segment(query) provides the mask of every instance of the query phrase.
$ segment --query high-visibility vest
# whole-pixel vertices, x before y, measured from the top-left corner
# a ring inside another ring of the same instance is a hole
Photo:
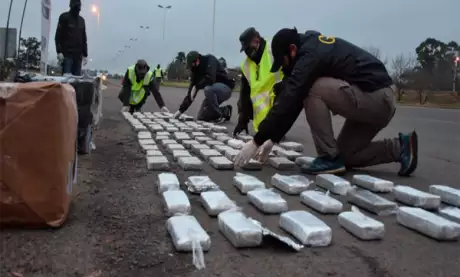
[[[150,71],[147,72],[144,78],[144,79],[139,82],[137,82],[136,78],[135,69],[135,65],[128,67],[128,75],[132,85],[131,90],[130,105],[136,105],[140,103],[144,97],[145,95],[145,91],[144,87],[149,85],[152,80],[153,73]]]
[[[162,70],[161,68],[157,68],[154,70],[155,78],[161,78],[162,76]]]
[[[249,84],[250,88],[250,96],[253,107],[253,129],[257,132],[260,124],[265,118],[273,105],[275,94],[273,90],[275,84],[281,81],[283,77],[281,70],[275,73],[270,73],[273,62],[273,56],[270,49],[271,42],[266,41],[265,48],[258,66],[254,61],[246,57],[246,59],[242,62],[241,67],[242,72]]]

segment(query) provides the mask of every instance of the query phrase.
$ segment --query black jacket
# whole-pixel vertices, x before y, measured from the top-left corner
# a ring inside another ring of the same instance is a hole
[[[142,100],[138,105],[142,106],[145,102],[150,93],[153,95],[159,107],[161,108],[165,106],[164,101],[160,93],[155,86],[154,75],[152,75],[152,79],[149,86],[145,86],[144,88],[145,92],[145,96]],[[130,104],[131,90],[132,84],[129,78],[129,70],[127,70],[123,79],[122,89],[119,95],[119,99],[123,104],[123,106],[129,106]],[[136,79],[138,83],[139,81],[139,77],[136,76]]]
[[[79,15],[75,16],[69,12],[66,12],[61,14],[59,18],[55,36],[56,52],[58,53],[62,53],[66,56],[75,56],[86,57],[88,56],[87,39],[85,24],[84,19]]]
[[[191,90],[195,87],[195,94],[200,90],[206,87],[215,83],[223,83],[227,85],[232,89],[234,88],[235,84],[233,79],[229,78],[226,70],[215,56],[209,54],[207,55],[200,56],[200,62],[199,66],[191,71],[191,81],[188,89],[187,96],[184,100],[180,106],[179,110],[182,114],[188,109],[192,102]]]
[[[343,80],[358,87],[362,90],[370,93],[383,88],[391,86],[393,83],[383,63],[368,52],[340,38],[335,38],[335,43],[327,44],[320,41],[320,32],[309,31],[300,35],[301,45],[297,53],[295,60],[295,64],[291,76],[285,78],[284,88],[274,105],[265,119],[259,126],[259,131],[254,138],[255,142],[259,145],[269,139],[276,143],[279,142],[292,126],[303,108],[303,101],[307,96],[314,82],[321,77],[331,77]]]

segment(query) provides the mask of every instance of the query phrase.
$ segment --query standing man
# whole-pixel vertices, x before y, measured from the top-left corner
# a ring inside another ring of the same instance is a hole
[[[81,0],[70,0],[70,10],[61,14],[59,18],[58,25],[56,30],[55,39],[57,55],[58,60],[62,65],[62,74],[70,74],[78,76],[82,75],[81,72],[82,66],[86,65],[88,54],[87,39],[85,23],[84,19],[79,14],[81,10]]]
[[[162,112],[169,112],[159,91],[157,90],[153,74],[145,60],[138,60],[135,65],[130,66],[127,70],[123,79],[122,89],[119,95],[119,98],[123,105],[122,112],[130,112],[131,114],[135,112],[140,112],[143,105],[145,104],[146,100],[150,93],[153,95]]]
[[[187,54],[187,67],[191,72],[191,82],[187,94],[178,111],[173,115],[176,119],[187,110],[191,105],[196,97],[198,91],[204,89],[205,98],[197,115],[197,120],[220,123],[230,120],[232,112],[232,105],[220,106],[223,102],[228,100],[231,96],[235,83],[233,79],[229,78],[225,69],[216,57],[210,54],[206,55],[202,55],[196,51],[192,51]],[[194,87],[193,96],[190,94]]]
[[[244,51],[247,57],[241,64],[241,70],[242,72],[240,97],[238,103],[239,116],[238,123],[234,130],[233,135],[235,136],[244,131],[248,132],[248,125],[250,120],[253,120],[253,129],[257,133],[259,125],[266,116],[273,104],[275,96],[275,84],[282,81],[283,75],[280,71],[273,73],[271,71],[273,59],[269,43],[259,34],[255,28],[252,27],[247,29],[241,34],[239,39],[241,44],[240,52]]]
[[[161,82],[162,83],[164,76],[164,75],[163,71],[160,65],[161,64],[158,64],[154,71],[155,81],[157,89],[158,91],[160,87]]]
[[[335,174],[344,173],[347,168],[357,168],[395,162],[400,163],[399,175],[408,176],[416,170],[418,159],[418,139],[415,131],[408,134],[400,134],[396,137],[373,141],[374,137],[390,122],[395,113],[394,85],[383,63],[368,52],[343,39],[325,36],[312,30],[300,35],[295,29],[281,29],[274,37],[271,45],[274,58],[273,73],[282,67],[284,74],[288,76],[283,91],[262,123],[254,139],[246,144],[235,159],[237,165],[244,165],[253,157],[259,153],[261,160],[266,160],[274,143],[278,143],[295,122],[302,109],[305,111],[318,155],[311,165],[302,169],[309,174],[331,173]],[[337,139],[334,136],[331,119],[331,113],[340,115],[346,119],[345,123]]]

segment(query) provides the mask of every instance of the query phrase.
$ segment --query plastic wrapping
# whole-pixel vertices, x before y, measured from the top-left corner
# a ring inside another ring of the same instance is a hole
[[[378,240],[383,239],[385,232],[385,228],[383,223],[367,216],[360,212],[356,207],[352,206],[352,211],[343,212],[338,215],[338,221],[341,226],[346,230],[355,236],[363,240]]]
[[[178,160],[178,164],[183,170],[188,171],[198,171],[202,169],[203,165],[203,163],[199,158],[195,157],[179,157]]]
[[[351,184],[346,180],[332,174],[319,174],[321,175],[317,175],[315,183],[316,183],[316,185],[332,192],[333,193],[340,195],[346,195],[349,190],[350,190],[351,186]]]
[[[214,149],[200,149],[199,152],[199,154],[204,160],[209,161],[210,158],[213,157],[217,157],[222,155],[216,150]]]
[[[139,139],[138,141],[140,145],[154,145],[157,143],[151,138],[147,139]]]
[[[234,166],[233,162],[229,160],[225,157],[221,156],[212,156],[214,157],[209,157],[209,161],[210,165],[216,169],[221,170],[231,170],[235,167]]]
[[[218,224],[220,230],[226,238],[230,241],[233,246],[237,248],[256,247],[262,245],[263,237],[262,228],[240,211],[234,210],[228,210],[230,211],[221,212],[218,216]]]
[[[161,151],[157,150],[149,150],[147,151],[146,152],[146,156],[163,156],[163,153]]]
[[[280,157],[284,157],[292,161],[294,161],[298,158],[302,156],[301,154],[295,151],[291,150],[277,150],[279,151],[274,151],[275,154]]]
[[[170,173],[160,173],[159,175],[158,173],[158,178],[157,183],[158,191],[160,194],[166,191],[173,190],[179,190],[180,188],[180,183],[176,174]]]
[[[200,154],[200,150],[205,149],[211,149],[210,147],[204,144],[192,144],[191,147],[191,151],[196,154]]]
[[[158,141],[168,140],[171,138],[168,136],[159,136],[159,135],[155,137],[155,140]]]
[[[166,157],[162,156],[147,156],[146,161],[147,159],[147,169],[150,170],[169,170],[170,166],[169,162]]]
[[[238,134],[237,137],[237,139],[245,142],[252,140],[253,138],[252,136],[243,134]]]
[[[288,210],[288,206],[286,201],[277,193],[270,189],[258,189],[247,192],[247,195],[251,203],[261,211],[268,214],[278,214],[284,212]]]
[[[184,132],[189,133],[193,131],[193,128],[186,126],[182,126],[178,128],[180,129],[179,130],[182,132]]]
[[[332,238],[332,232],[331,228],[322,221],[312,214],[306,211],[302,211],[292,211],[286,212],[281,214],[279,222],[280,227],[292,235],[304,245],[314,247],[322,247],[330,245]]]
[[[142,150],[143,153],[147,153],[145,152],[153,150],[158,150],[158,146],[157,145],[149,144],[141,144],[140,146]]]
[[[214,146],[213,147],[213,148],[223,155],[225,154],[225,151],[231,149],[229,150],[234,150],[234,149],[227,145],[216,145]]]
[[[187,196],[184,191],[180,190],[169,190],[163,192],[162,195],[164,203],[164,208],[167,216],[172,216],[180,214],[183,215],[187,215],[191,213],[191,205],[189,200]]]
[[[144,139],[150,139],[152,138],[152,134],[150,132],[146,131],[142,131],[137,134],[139,140]]]
[[[174,245],[177,251],[190,252],[194,250],[194,241],[198,242],[201,247],[202,251],[209,251],[211,244],[211,240],[209,236],[196,219],[195,217],[188,215],[177,215],[179,216],[174,216],[168,219],[166,223],[166,228],[172,239]]]
[[[216,140],[209,140],[205,142],[205,144],[211,147],[213,147],[219,145],[225,145],[224,143]]]
[[[369,175],[354,175],[352,179],[352,183],[358,186],[369,190],[375,192],[390,192],[393,190],[394,184],[393,182],[373,177]]]
[[[184,140],[189,140],[191,139],[189,135],[187,133],[183,132],[176,132],[174,133],[173,134],[173,138],[179,142],[183,141]]]
[[[412,206],[431,210],[439,208],[441,201],[441,197],[437,195],[432,194],[421,191],[408,186],[399,185],[394,187],[393,192],[396,200],[402,203]]]
[[[167,146],[166,144],[166,149],[169,153],[173,153],[173,151],[180,150],[185,150],[185,147],[183,145],[179,144],[168,144]]]
[[[451,187],[443,185],[431,185],[429,189],[430,193],[437,195],[441,197],[441,201],[445,203],[453,206],[460,207],[460,191],[459,189],[455,189]]]
[[[195,139],[197,137],[206,137],[206,134],[202,132],[192,132],[191,135],[191,137]]]
[[[184,140],[183,139],[182,144],[186,149],[191,149],[192,144],[200,144],[200,143],[194,140]]]
[[[222,132],[213,132],[215,133],[211,133],[209,136],[213,139],[215,140],[217,137],[222,136],[227,136],[227,134]]]
[[[455,222],[460,224],[460,209],[456,207],[444,207],[439,210],[439,214],[448,219]]]
[[[268,159],[268,164],[273,167],[279,170],[290,170],[295,168],[295,163],[289,160],[288,158],[284,157],[272,157]]]
[[[180,130],[176,127],[167,127],[164,129],[168,132],[177,132]]]
[[[201,137],[201,136],[199,137],[195,137],[195,140],[201,143],[205,143],[207,141],[212,140],[212,139],[206,136]]]
[[[240,168],[244,170],[251,171],[262,170],[262,163],[254,159],[250,159],[250,161],[245,165]]]
[[[225,143],[226,143],[233,138],[227,135],[222,135],[217,137],[216,138],[215,140]]]
[[[170,144],[177,144],[179,143],[175,140],[171,139],[164,139],[160,141],[160,144],[164,147],[165,147]]]
[[[349,202],[368,211],[378,215],[388,215],[396,213],[398,207],[396,203],[388,200],[367,190],[361,189],[351,189],[348,193],[347,197]]]
[[[289,175],[274,174],[271,179],[271,184],[278,189],[288,194],[293,195],[297,195],[304,191],[308,189],[313,182],[307,178],[301,175]]]
[[[211,216],[216,216],[220,213],[228,210],[236,208],[236,204],[227,196],[225,192],[218,190],[220,191],[208,191],[200,193],[201,202],[207,213]]]
[[[232,149],[226,149],[224,153],[225,157],[232,161],[234,161],[239,152],[238,150],[234,150],[236,149],[229,147]]]
[[[438,240],[457,240],[460,236],[460,225],[454,222],[420,208],[406,207],[400,207],[397,214],[397,219],[398,223],[406,227],[417,231],[423,234]]]
[[[191,154],[186,150],[173,150],[172,153],[173,158],[176,162],[180,157],[191,157]]]
[[[164,129],[161,125],[157,124],[150,124],[149,126],[148,124],[149,129],[154,132],[159,132],[164,130]]]
[[[137,125],[133,125],[133,127],[134,131],[139,132],[148,130],[147,129],[147,127],[141,124],[135,124]]]
[[[265,189],[265,183],[261,181],[255,177],[250,175],[240,173],[236,173],[236,174],[233,178],[233,183],[238,190],[243,194],[247,194],[250,191],[258,189]]]
[[[227,144],[231,147],[235,149],[241,149],[244,145],[245,143],[241,140],[233,139],[229,139],[231,140],[227,141]]]
[[[315,159],[314,157],[304,156],[302,156],[295,159],[296,166],[297,164],[300,167],[307,167],[311,165]]]
[[[300,198],[302,203],[315,210],[324,214],[337,214],[341,212],[343,208],[343,204],[338,200],[330,196],[328,192],[326,193],[320,191],[316,191],[308,190],[301,193]]]
[[[202,192],[220,190],[219,186],[210,179],[209,176],[189,176],[187,181],[185,183],[188,189],[191,193],[201,194]]]
[[[299,152],[303,152],[304,148],[304,147],[301,143],[293,142],[281,142],[279,143],[280,147],[285,148],[283,149]]]

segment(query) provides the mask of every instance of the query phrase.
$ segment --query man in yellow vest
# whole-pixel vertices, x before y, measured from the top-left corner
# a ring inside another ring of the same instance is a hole
[[[118,97],[123,104],[122,112],[128,112],[132,113],[140,111],[150,93],[153,95],[162,112],[170,112],[165,105],[162,97],[155,85],[153,74],[145,60],[138,60],[136,64],[129,67],[126,72],[123,81],[123,87]]]
[[[238,103],[239,116],[238,123],[234,130],[233,135],[235,136],[244,131],[248,132],[248,125],[250,120],[253,120],[253,128],[256,133],[259,125],[267,115],[274,102],[275,96],[276,85],[280,84],[283,76],[281,70],[275,73],[271,73],[271,69],[273,61],[273,57],[271,53],[270,45],[259,33],[255,28],[250,27],[241,34],[239,39],[242,46],[240,52],[244,51],[247,57],[241,64],[241,70],[242,72],[240,97]]]
[[[160,87],[161,82],[162,83],[164,76],[163,71],[160,65],[161,64],[158,64],[154,71],[155,83],[158,91]]]

